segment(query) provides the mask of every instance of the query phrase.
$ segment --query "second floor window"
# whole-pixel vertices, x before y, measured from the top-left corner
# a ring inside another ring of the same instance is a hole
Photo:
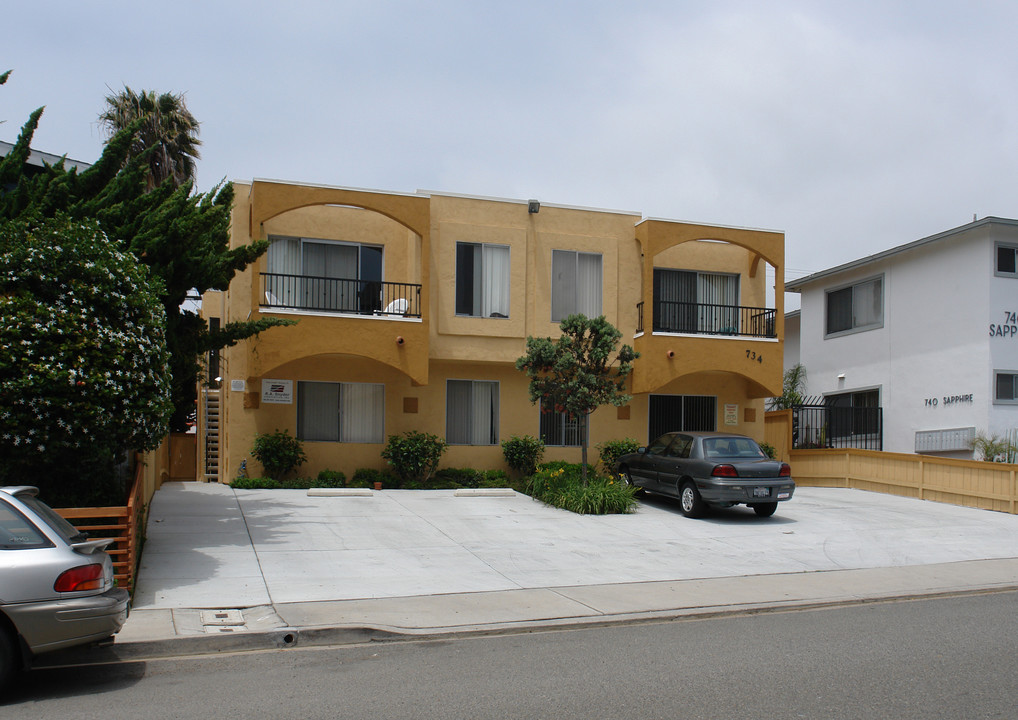
[[[999,276],[1018,278],[1018,245],[1013,245],[998,243],[995,247],[996,251],[995,266],[995,274]]]
[[[589,317],[599,317],[602,313],[602,254],[560,250],[552,250],[552,322],[560,322],[569,315],[579,313]]]
[[[509,317],[510,291],[510,250],[509,246],[461,242],[456,244],[456,268],[455,311],[457,315],[503,318]]]
[[[1018,373],[1010,372],[997,372],[995,376],[995,402],[1007,404],[1018,403]]]
[[[883,327],[882,277],[877,277],[850,286],[828,291],[826,295],[826,335]]]
[[[730,274],[655,268],[653,292],[654,302],[654,327],[655,331],[691,333],[736,334],[739,330],[739,275]]]
[[[368,312],[380,309],[382,272],[382,247],[377,246],[289,237],[273,237],[267,255],[266,301],[269,305],[307,309],[352,312]]]

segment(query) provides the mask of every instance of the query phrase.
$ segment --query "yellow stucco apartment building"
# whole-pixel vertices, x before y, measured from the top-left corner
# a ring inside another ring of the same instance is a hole
[[[212,326],[273,315],[297,320],[296,326],[273,328],[212,358],[209,385],[201,389],[199,432],[207,479],[228,482],[244,461],[251,476],[262,471],[250,454],[256,434],[285,429],[302,440],[309,460],[300,473],[312,476],[327,468],[351,475],[358,467],[385,468],[380,453],[389,435],[415,430],[434,433],[450,443],[442,467],[505,468],[500,441],[523,433],[544,438],[548,448],[544,459],[580,460],[576,424],[556,412],[543,413],[529,401],[527,377],[513,367],[529,336],[559,337],[558,321],[573,312],[606,317],[640,354],[631,377],[632,401],[626,407],[601,407],[590,417],[590,447],[606,439],[633,438],[644,444],[662,431],[681,429],[731,430],[764,439],[764,399],[782,392],[784,238],[782,233],[650,219],[634,213],[430,192],[398,193],[258,180],[237,184],[232,221],[233,247],[268,238],[271,248],[224,291],[205,294],[202,312]],[[768,294],[768,265],[777,280]]]

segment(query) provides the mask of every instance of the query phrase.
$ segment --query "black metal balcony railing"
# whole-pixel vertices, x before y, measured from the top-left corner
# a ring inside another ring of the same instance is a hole
[[[281,308],[365,315],[380,315],[421,318],[421,284],[387,282],[269,273],[261,273],[261,306],[268,308]]]
[[[653,323],[653,331],[709,335],[726,335],[771,338],[776,338],[775,316],[776,309],[701,303],[688,303],[668,301],[659,301],[654,304]],[[637,304],[638,324],[637,332],[643,332],[643,312],[644,302]]]

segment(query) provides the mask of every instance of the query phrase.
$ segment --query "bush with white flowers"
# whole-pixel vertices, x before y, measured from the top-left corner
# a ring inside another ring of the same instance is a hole
[[[105,478],[94,475],[109,472],[128,449],[155,449],[166,434],[171,407],[164,310],[147,271],[131,254],[118,251],[94,222],[53,219],[34,226],[21,222],[0,223],[0,484],[31,484],[59,490],[77,485],[102,484]]]

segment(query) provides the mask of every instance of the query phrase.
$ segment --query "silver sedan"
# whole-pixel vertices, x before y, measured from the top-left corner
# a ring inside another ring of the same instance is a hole
[[[106,639],[121,629],[128,615],[129,592],[115,585],[112,561],[104,549],[114,540],[110,538],[90,540],[39,499],[35,487],[0,487],[0,689],[37,654]]]
[[[702,517],[709,507],[728,507],[738,504],[750,505],[759,516],[768,517],[774,513],[779,502],[790,500],[795,488],[789,465],[769,458],[752,438],[735,434],[711,432],[671,432],[663,435],[638,452],[620,456],[615,470],[626,482],[639,488],[679,498],[682,513],[688,517]]]

